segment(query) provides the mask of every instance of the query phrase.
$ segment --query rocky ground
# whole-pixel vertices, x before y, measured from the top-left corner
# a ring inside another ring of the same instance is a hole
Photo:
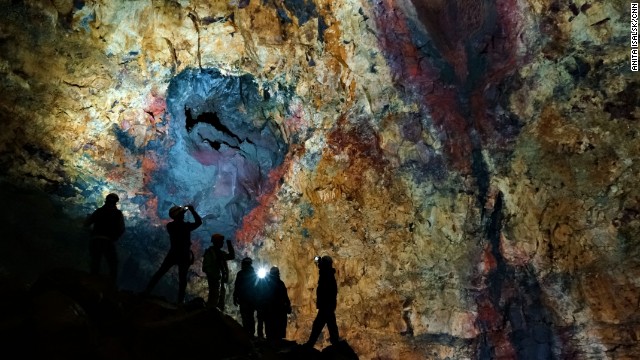
[[[116,290],[105,278],[70,269],[60,268],[43,274],[33,286],[25,287],[8,280],[2,282],[2,320],[0,330],[4,353],[11,358],[68,359],[177,359],[197,358],[228,359],[335,359],[359,359],[355,353],[345,341],[320,350],[303,346],[286,339],[276,343],[259,338],[249,337],[243,329],[233,318],[216,310],[207,309],[202,298],[196,298],[179,307],[163,298]]]

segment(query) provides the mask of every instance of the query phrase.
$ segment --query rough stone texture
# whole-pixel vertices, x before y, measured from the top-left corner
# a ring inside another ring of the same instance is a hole
[[[640,79],[629,70],[629,3],[625,1],[476,0],[434,1],[421,0],[343,1],[314,0],[190,1],[94,1],[0,0],[0,115],[0,156],[5,234],[1,243],[1,272],[29,283],[42,270],[65,263],[86,268],[86,237],[80,221],[111,191],[119,193],[129,228],[120,243],[121,287],[141,290],[169,247],[164,228],[171,203],[194,203],[206,223],[192,238],[197,259],[207,245],[211,233],[221,231],[234,239],[240,258],[250,255],[260,264],[279,266],[294,306],[287,337],[302,343],[311,331],[317,276],[312,256],[327,254],[335,259],[339,289],[338,323],[341,333],[362,359],[575,358],[639,359],[640,254],[639,129]],[[192,297],[206,295],[206,282],[196,260],[188,289]],[[157,290],[173,300],[177,280],[171,272]],[[401,336],[411,326],[414,336]],[[179,82],[190,77],[207,81]]]

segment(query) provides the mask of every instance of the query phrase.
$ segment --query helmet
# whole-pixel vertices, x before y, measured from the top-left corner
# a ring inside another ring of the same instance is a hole
[[[105,202],[112,203],[116,203],[120,200],[119,199],[118,195],[114,193],[111,193],[107,195],[105,199]]]
[[[271,276],[275,276],[278,277],[280,276],[280,272],[278,267],[276,266],[272,266],[269,272]]]
[[[333,261],[331,257],[327,255],[323,255],[325,256],[322,256],[319,262],[319,263],[323,265],[330,266],[333,264]]]
[[[173,219],[175,220],[178,217],[186,212],[186,210],[184,207],[178,206],[174,206],[170,208],[169,212],[169,216]]]
[[[224,235],[217,233],[216,233],[211,236],[211,242],[213,243],[217,242],[215,241],[221,242],[225,239]]]
[[[243,265],[248,264],[246,265],[251,265],[252,263],[252,259],[248,257],[244,257],[246,258],[243,258],[241,262]]]

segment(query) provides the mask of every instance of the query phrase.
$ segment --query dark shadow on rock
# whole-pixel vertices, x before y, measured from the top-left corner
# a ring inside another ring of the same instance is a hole
[[[337,344],[333,344],[327,347],[322,350],[322,358],[329,360],[358,360],[359,358],[358,356],[348,343],[344,340],[340,340]]]
[[[27,316],[29,312],[29,307],[28,302],[29,298],[28,285],[20,283],[13,278],[9,278],[2,276],[0,279],[0,343],[3,353],[19,354],[25,358],[33,358],[32,346],[29,343],[33,335],[33,329]]]
[[[178,359],[201,358],[251,360],[255,359],[270,360],[359,359],[353,350],[345,341],[328,347],[322,351],[283,339],[276,342],[248,337],[238,321],[216,309],[206,308],[204,299],[196,298],[179,307],[163,298],[119,290],[106,278],[71,269],[56,269],[42,274],[31,286],[16,284],[0,277],[0,344],[4,353],[16,353],[19,358],[127,360],[132,359]]]
[[[3,350],[19,354],[21,358],[76,359],[180,359],[203,356],[221,358],[248,359],[257,358],[257,352],[252,342],[234,319],[216,310],[209,310],[204,307],[204,300],[197,298],[180,307],[159,298],[147,297],[131,292],[118,291],[106,279],[71,269],[57,269],[44,274],[29,288],[22,289],[2,281],[3,288],[1,305],[4,312],[13,314],[0,320],[0,332]]]
[[[296,360],[302,359],[307,360],[358,360],[359,357],[347,342],[343,340],[338,343],[327,347],[320,351],[310,346],[302,345],[295,343],[291,343],[277,352],[277,359]]]
[[[415,337],[416,341],[423,343],[445,345],[443,346],[458,348],[464,348],[469,346],[475,341],[472,339],[467,339],[459,337],[444,333],[430,333],[428,334],[422,334]]]
[[[319,360],[324,359],[321,352],[313,347],[296,344],[278,353],[281,356],[277,359],[292,360],[304,359],[307,360]]]
[[[265,340],[256,342],[256,348],[259,355],[258,359],[269,360],[358,360],[358,356],[347,342],[343,340],[337,344],[328,346],[321,351],[311,346],[296,343],[295,341],[285,340],[280,340],[276,342]]]

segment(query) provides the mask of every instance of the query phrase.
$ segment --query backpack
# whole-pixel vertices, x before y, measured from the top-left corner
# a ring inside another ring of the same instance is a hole
[[[223,283],[228,283],[228,275],[229,273],[228,266],[224,258],[218,258],[215,251],[213,247],[209,247],[205,252],[203,257],[202,270],[207,276],[213,279],[221,279]]]
[[[202,270],[205,273],[209,276],[217,274],[219,275],[220,272],[217,264],[215,251],[211,248],[208,248],[205,252],[203,257]]]

